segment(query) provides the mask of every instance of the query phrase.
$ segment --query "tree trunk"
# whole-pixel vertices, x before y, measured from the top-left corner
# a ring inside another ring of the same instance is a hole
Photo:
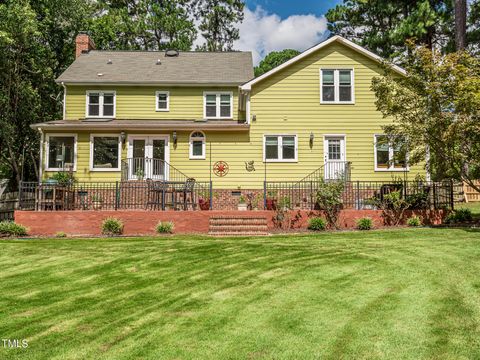
[[[455,36],[456,50],[458,51],[466,49],[466,27],[467,5],[466,0],[455,0]]]

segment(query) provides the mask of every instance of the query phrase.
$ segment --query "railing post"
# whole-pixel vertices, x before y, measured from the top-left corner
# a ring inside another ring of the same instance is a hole
[[[314,210],[315,206],[314,207],[314,202],[313,187],[313,183],[314,182],[310,181],[310,206],[311,210]]]
[[[267,208],[267,183],[264,179],[263,189],[264,205],[264,210],[268,209]]]
[[[116,181],[115,186],[115,211],[117,211],[119,206],[119,186],[118,181]]]
[[[19,210],[22,210],[22,195],[23,181],[20,181],[19,186],[18,202],[18,206]]]
[[[356,206],[357,210],[358,210],[362,209],[360,207],[360,184],[359,180],[357,180],[356,193]]]
[[[450,179],[450,203],[451,209],[453,212],[454,208],[454,193],[453,189],[454,185],[453,179]]]
[[[212,181],[210,181],[209,186],[209,196],[210,205],[209,207],[211,211],[213,208],[213,185]]]

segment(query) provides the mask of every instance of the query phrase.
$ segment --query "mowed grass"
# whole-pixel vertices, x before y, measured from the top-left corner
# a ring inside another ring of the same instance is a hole
[[[218,238],[180,236],[157,238],[2,240],[0,259],[0,339],[27,339],[29,346],[24,349],[7,349],[0,346],[0,359],[336,359],[480,359],[480,232],[466,229],[403,229],[389,231],[324,233],[320,235],[277,236],[264,238]]]

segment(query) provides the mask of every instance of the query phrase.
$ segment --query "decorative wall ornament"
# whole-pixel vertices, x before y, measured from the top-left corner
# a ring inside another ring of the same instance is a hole
[[[229,171],[229,164],[224,161],[218,161],[214,163],[213,168],[213,172],[216,176],[221,177],[223,177],[227,175]]]
[[[249,172],[255,171],[254,161],[253,160],[251,161],[246,161],[245,164],[245,169]]]

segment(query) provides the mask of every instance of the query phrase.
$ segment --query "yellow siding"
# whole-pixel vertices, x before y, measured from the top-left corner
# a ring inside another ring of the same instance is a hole
[[[234,120],[246,118],[244,112],[239,115],[238,108],[238,88],[211,88],[189,87],[181,87],[125,86],[68,86],[67,90],[66,109],[66,119],[80,119],[85,118],[86,110],[86,92],[89,90],[112,90],[116,91],[116,119],[172,119],[185,120],[201,119],[204,117],[203,112],[204,101],[203,96],[204,91],[220,91],[233,92],[233,112]],[[170,91],[170,111],[166,112],[156,111],[156,100],[155,95],[156,91]]]
[[[370,89],[372,77],[382,73],[377,63],[340,44],[335,43],[253,86],[251,98],[251,115],[256,114],[256,121],[252,123],[250,132],[207,132],[207,155],[205,160],[189,160],[189,132],[178,132],[178,143],[175,149],[170,142],[170,163],[184,173],[201,181],[209,181],[211,164],[221,160],[229,163],[230,171],[224,179],[212,175],[215,188],[261,188],[266,168],[263,159],[263,135],[268,134],[296,134],[298,138],[298,163],[267,163],[267,179],[271,181],[296,181],[322,166],[324,160],[323,139],[325,134],[344,134],[346,138],[346,159],[352,162],[352,180],[375,181],[388,181],[395,177],[404,177],[404,172],[374,172],[374,134],[382,134],[381,126],[388,122],[374,107],[375,95]],[[170,113],[158,113],[154,111],[154,91],[163,89],[144,87],[117,88],[117,118],[198,118],[203,116],[203,89],[165,89],[171,92]],[[320,85],[319,72],[322,67],[354,69],[355,105],[330,105],[320,104]],[[107,180],[119,180],[120,173],[89,172],[89,133],[79,133],[77,179],[86,181]],[[85,108],[85,87],[70,88],[67,103],[67,117],[72,118],[84,117]],[[417,173],[425,175],[424,166],[414,166],[408,173],[408,179],[413,180]],[[254,160],[256,172],[247,172],[245,162]],[[310,132],[315,136],[313,147],[309,146]],[[238,104],[235,89],[235,109]],[[126,158],[126,148],[122,154]]]

